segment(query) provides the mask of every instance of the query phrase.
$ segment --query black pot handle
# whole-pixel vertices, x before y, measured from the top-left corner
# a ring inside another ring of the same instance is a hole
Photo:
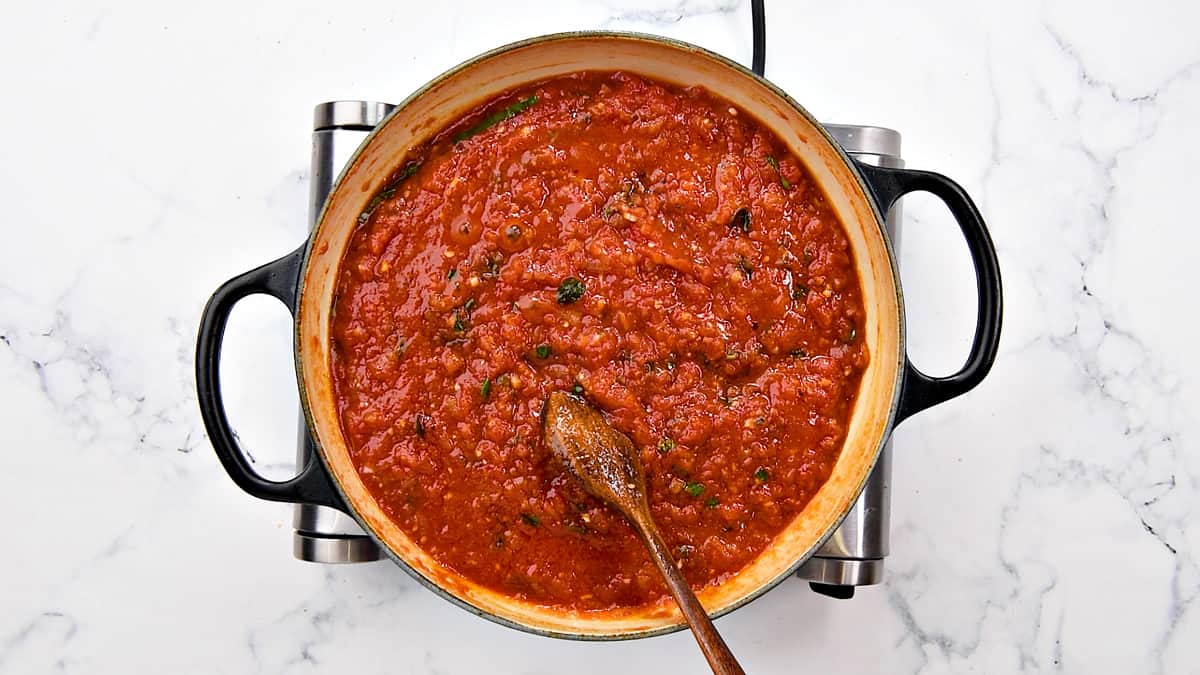
[[[225,412],[220,386],[219,365],[225,327],[232,308],[238,301],[252,294],[264,294],[272,296],[283,302],[294,316],[297,290],[304,250],[303,246],[288,255],[227,281],[212,295],[203,312],[197,341],[196,364],[197,395],[201,413],[211,444],[228,474],[239,487],[252,496],[271,501],[320,504],[347,511],[346,507],[332,485],[318,457],[314,454],[306,465],[293,478],[283,481],[268,480],[256,472],[241,449]]]
[[[997,356],[1002,318],[1002,302],[1001,279],[996,252],[985,223],[976,206],[961,186],[945,176],[932,172],[874,166],[855,162],[871,188],[881,212],[885,214],[900,197],[910,192],[923,191],[933,194],[944,202],[961,228],[974,266],[978,297],[977,321],[971,350],[964,366],[956,373],[945,377],[931,377],[918,370],[906,354],[902,390],[896,418],[897,423],[918,412],[965,393],[975,387],[989,372]]]

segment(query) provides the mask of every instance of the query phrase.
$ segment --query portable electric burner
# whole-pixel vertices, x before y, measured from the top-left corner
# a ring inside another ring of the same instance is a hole
[[[852,598],[856,587],[881,583],[883,575],[883,563],[888,551],[891,465],[891,441],[887,443],[859,498],[842,523],[820,550],[797,571],[797,576],[808,581],[814,591],[836,598]],[[309,219],[312,228],[337,177],[369,132],[389,114],[395,105],[370,101],[336,101],[319,104],[314,111]],[[382,558],[381,551],[350,516],[331,508],[314,504],[297,504],[294,515],[294,556],[301,560],[330,564],[370,562]],[[900,155],[901,137],[898,132],[883,127],[829,124],[824,127],[851,157],[864,164],[897,168],[904,167]],[[302,467],[315,460],[313,442],[301,418],[296,466]],[[899,204],[891,209],[885,223],[894,249],[898,248],[901,219]]]

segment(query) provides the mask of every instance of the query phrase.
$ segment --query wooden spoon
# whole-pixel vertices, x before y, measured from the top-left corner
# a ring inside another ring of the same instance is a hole
[[[562,459],[588,492],[616,509],[634,526],[663,577],[690,627],[713,672],[719,675],[744,675],[744,671],[738,663],[676,565],[651,516],[646,496],[645,481],[638,452],[628,437],[610,426],[600,412],[581,399],[565,392],[555,390],[547,399],[543,417],[545,443]]]

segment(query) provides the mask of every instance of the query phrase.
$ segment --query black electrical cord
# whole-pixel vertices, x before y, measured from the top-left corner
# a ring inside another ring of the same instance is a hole
[[[764,76],[765,68],[765,29],[764,0],[751,0],[753,42],[752,71],[759,76]]]

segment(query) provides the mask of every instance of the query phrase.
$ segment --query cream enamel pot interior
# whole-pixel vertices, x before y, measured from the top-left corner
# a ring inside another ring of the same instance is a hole
[[[526,40],[486,53],[442,75],[408,98],[367,138],[338,181],[309,240],[297,251],[227,282],[212,296],[202,318],[197,351],[197,386],[202,415],[217,454],[233,480],[250,495],[269,500],[325,504],[349,512],[399,565],[427,586],[466,609],[506,625],[541,634],[582,639],[621,639],[669,632],[683,626],[678,610],[670,600],[651,607],[584,612],[539,606],[488,590],[439,565],[390,521],[366,489],[352,464],[333,401],[330,354],[330,317],[340,260],[365,206],[413,147],[501,92],[573,71],[623,70],[679,85],[703,87],[765,123],[808,166],[847,230],[862,285],[866,318],[859,333],[866,341],[871,357],[852,416],[845,445],[831,476],[812,501],[759,557],[730,579],[699,594],[709,612],[723,614],[755,598],[797,569],[838,525],[858,495],[893,425],[910,414],[970,390],[986,375],[996,354],[1001,316],[1000,278],[995,253],[984,223],[968,196],[950,180],[934,173],[863,166],[848,158],[809,114],[776,87],[727,59],[690,45],[649,36],[618,33],[572,33]],[[237,444],[222,406],[218,369],[222,337],[229,311],[239,299],[255,292],[273,295],[289,306],[295,315],[296,363],[301,399],[320,456],[289,481],[269,482],[256,473]],[[964,232],[975,267],[979,298],[976,331],[970,356],[959,374],[930,379],[912,367],[905,355],[903,306],[894,256],[884,232],[882,215],[904,192],[928,190],[945,201]]]

